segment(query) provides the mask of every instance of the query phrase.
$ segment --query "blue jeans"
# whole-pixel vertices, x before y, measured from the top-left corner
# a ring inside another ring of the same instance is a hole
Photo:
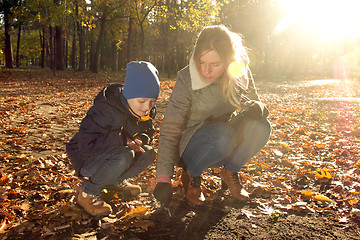
[[[84,163],[80,171],[81,175],[89,179],[82,182],[81,189],[85,192],[94,195],[98,194],[107,185],[113,184],[116,185],[122,183],[126,179],[137,175],[142,172],[151,164],[152,164],[155,158],[155,152],[150,146],[144,145],[143,147],[145,151],[144,153],[137,153],[125,146],[112,149],[110,151],[88,158]]]
[[[215,168],[225,166],[228,171],[233,172],[238,172],[245,163],[258,153],[266,144],[270,136],[271,130],[271,126],[268,120],[264,118],[257,120],[245,120],[238,126],[235,129],[226,123],[214,123],[204,126],[197,130],[190,140],[182,155],[182,160],[185,164],[187,169],[192,176],[196,177],[201,175],[206,168]],[[239,135],[242,140],[238,141]]]

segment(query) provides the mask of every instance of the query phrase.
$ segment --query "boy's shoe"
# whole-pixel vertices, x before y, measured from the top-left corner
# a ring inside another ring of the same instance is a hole
[[[241,201],[245,201],[249,199],[249,194],[245,189],[244,190],[240,184],[237,172],[229,172],[225,167],[220,171],[220,175],[222,180],[223,185],[225,183],[229,189],[232,196],[237,199]]]
[[[108,216],[112,211],[112,210],[111,206],[102,200],[100,198],[98,195],[91,195],[84,192],[79,187],[77,197],[77,202],[80,206],[84,208],[86,212],[93,216],[99,217]]]
[[[140,186],[139,185],[135,185],[130,183],[126,180],[125,180],[119,185],[118,186],[124,194],[126,196],[134,197],[138,196],[141,192],[142,191]]]
[[[186,199],[190,204],[199,205],[200,205],[204,204],[205,200],[205,198],[202,192],[200,187],[202,178],[200,177],[192,177],[187,171],[183,170],[181,178],[181,181],[183,185]]]

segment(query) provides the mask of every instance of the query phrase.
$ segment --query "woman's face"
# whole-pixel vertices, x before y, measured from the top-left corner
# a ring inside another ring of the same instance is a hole
[[[225,64],[221,59],[219,55],[216,50],[209,50],[211,51],[206,51],[200,56],[199,63],[199,70],[201,74],[206,81],[211,82],[215,81],[224,72],[225,68]]]

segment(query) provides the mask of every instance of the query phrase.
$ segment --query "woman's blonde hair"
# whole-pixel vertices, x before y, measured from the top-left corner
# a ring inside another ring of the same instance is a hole
[[[193,53],[193,57],[198,70],[200,69],[200,58],[204,52],[214,50],[218,53],[220,57],[225,64],[225,73],[220,78],[220,87],[223,95],[233,106],[238,107],[241,105],[241,101],[240,97],[242,92],[247,91],[248,85],[252,77],[249,67],[249,59],[246,48],[242,43],[242,36],[231,31],[223,25],[207,26],[200,32],[195,45]]]

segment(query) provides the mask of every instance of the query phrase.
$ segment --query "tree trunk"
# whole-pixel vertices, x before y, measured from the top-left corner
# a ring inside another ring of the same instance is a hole
[[[20,59],[19,53],[20,55],[20,47],[21,31],[21,25],[19,22],[18,33],[17,45],[16,58],[16,67],[19,68],[20,64],[19,57]]]
[[[271,78],[272,77],[271,66],[270,67],[271,62],[270,57],[271,59],[271,53],[270,49],[271,47],[270,42],[271,38],[270,33],[267,37],[267,38],[263,52],[263,56],[264,61],[260,69],[260,79],[269,78]]]
[[[164,57],[163,60],[163,67],[166,73],[170,76],[171,67],[170,62],[170,58],[169,35],[169,27],[168,23],[162,23],[161,25],[160,32],[161,36],[162,34],[162,44]]]
[[[122,60],[123,62],[123,51],[119,49],[116,51],[118,52],[117,55],[117,70],[120,71],[123,65]]]
[[[96,73],[98,72],[99,58],[100,52],[100,48],[102,45],[104,37],[105,31],[106,14],[104,14],[100,20],[100,29],[97,43],[96,44],[95,50],[93,58],[93,65],[91,69],[92,72]]]
[[[51,69],[54,69],[54,54],[55,56],[54,51],[55,53],[54,49],[54,45],[53,43],[54,39],[53,34],[53,30],[52,26],[49,26],[49,42],[48,40],[49,52],[48,54],[49,58],[49,65]]]
[[[112,56],[110,61],[111,61],[110,65],[111,64],[112,71],[114,71],[115,73],[117,66],[117,49],[116,42],[114,42],[113,41],[111,54]]]
[[[71,61],[71,65],[72,69],[75,69],[76,67],[76,32],[74,31],[72,47]],[[75,21],[74,24],[74,26],[79,35],[79,49],[80,47],[80,39],[79,28],[80,24],[79,21]],[[77,20],[79,16],[79,5],[77,1],[75,1],[75,14]],[[80,66],[79,64],[79,68],[80,70]]]
[[[93,40],[91,40],[90,43],[90,50],[88,56],[89,64],[89,68],[92,72],[92,69],[94,69],[94,62],[95,48],[94,46],[95,44]]]
[[[133,20],[130,16],[129,21],[128,31],[127,44],[127,48],[126,61],[129,62],[130,60],[131,49],[132,33],[132,24]]]
[[[82,27],[81,28],[80,23],[78,23],[79,38],[79,71],[84,71],[85,69],[85,44],[84,31]]]
[[[130,57],[130,61],[137,59],[139,56],[139,49],[137,47],[137,43],[138,35],[137,37],[138,32],[135,30],[134,32],[133,30],[132,45],[132,55]]]
[[[45,49],[44,60],[45,66],[50,67],[50,69],[52,65],[50,65],[51,52],[50,47],[51,38],[50,33],[49,35],[45,29],[44,28],[43,34],[45,35],[44,44]]]
[[[65,46],[63,54],[64,58],[64,66],[66,70],[68,67],[69,59],[68,61],[69,55],[69,45],[68,38],[66,35],[63,39],[63,46]]]
[[[40,61],[40,67],[43,68],[45,67],[45,42],[46,40],[45,35],[45,31],[44,29],[40,30],[39,28],[40,44],[41,48]]]
[[[72,69],[75,70],[77,66],[76,65],[76,50],[77,52],[76,45],[76,34],[74,31],[73,35],[72,46],[71,62]]]
[[[141,22],[140,27],[140,37],[141,45],[140,52],[141,50],[140,55],[141,59],[142,58],[146,57],[144,55],[144,35],[145,37],[144,32],[143,25]]]
[[[55,30],[54,49],[54,58],[55,66],[56,70],[64,70],[64,57],[63,50],[62,33],[62,28],[59,26],[55,26]],[[60,0],[54,0],[54,3],[58,6],[60,6]]]
[[[11,68],[13,67],[12,50],[11,42],[10,29],[9,15],[10,15],[9,11],[10,11],[9,9],[5,9],[4,12],[5,38],[5,44],[4,48],[5,56],[5,67],[7,68]]]
[[[56,55],[55,62],[56,70],[64,70],[64,63],[62,38],[62,28],[58,26],[56,26],[55,29],[55,51]]]

